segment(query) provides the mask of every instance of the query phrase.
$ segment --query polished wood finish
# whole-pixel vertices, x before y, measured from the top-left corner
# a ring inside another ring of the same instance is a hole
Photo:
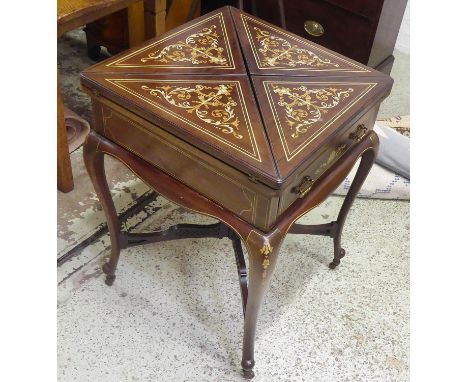
[[[381,100],[388,95],[393,81],[381,73],[232,8],[226,7],[179,27],[142,47],[121,54],[87,69],[82,75],[83,89],[93,97],[96,131],[131,151],[262,229],[269,230],[277,219],[300,195],[295,191],[307,176],[314,181],[335,161],[356,143],[355,131],[362,128],[372,130]],[[267,49],[277,38],[284,42],[278,48]],[[212,187],[213,181],[221,185]]]
[[[372,130],[380,103],[391,89],[392,80],[385,75],[232,8],[226,7],[186,24],[138,49],[134,49],[95,65],[82,73],[82,86],[91,95],[95,123],[84,149],[85,162],[109,223],[112,245],[111,257],[103,268],[108,286],[113,283],[121,249],[131,246],[190,237],[229,237],[232,241],[237,265],[244,317],[242,368],[246,378],[253,378],[255,333],[261,306],[276,266],[282,242],[288,233],[330,236],[334,243],[334,256],[329,266],[332,270],[341,262],[345,252],[341,245],[341,234],[349,210],[374,161],[378,146],[378,137]],[[105,178],[103,154],[117,158],[158,193],[178,205],[218,219],[223,223],[205,226],[178,225],[161,232],[139,234],[122,231]],[[329,196],[360,158],[359,168],[336,221],[315,226],[298,225],[294,222]],[[248,276],[241,242],[248,252]]]

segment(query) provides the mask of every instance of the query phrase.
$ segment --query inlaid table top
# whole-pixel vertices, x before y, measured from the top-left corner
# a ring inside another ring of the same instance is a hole
[[[390,77],[234,8],[224,7],[173,30],[143,45],[95,65],[82,73],[82,83],[84,87],[130,109],[139,116],[273,189],[279,189],[299,168],[316,159],[312,156],[344,127],[355,121],[390,92],[392,81]]]

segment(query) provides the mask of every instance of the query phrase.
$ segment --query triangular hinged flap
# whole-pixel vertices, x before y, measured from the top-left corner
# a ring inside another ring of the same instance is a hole
[[[318,151],[327,139],[341,128],[378,102],[387,95],[390,90],[392,80],[388,76],[353,78],[330,77],[326,79],[270,76],[259,76],[252,79],[268,137],[271,144],[280,177],[284,179],[314,152]]]
[[[176,28],[155,39],[146,42],[143,46],[132,49],[91,67],[88,71],[131,73],[140,74],[146,73],[161,74],[177,73],[194,74],[208,74],[212,73],[227,74],[242,74],[246,72],[239,44],[228,7],[223,7]]]
[[[267,22],[231,7],[231,12],[249,72],[255,75],[272,75],[307,76],[351,74],[355,75],[376,73],[376,71],[362,64],[316,44]]]
[[[158,126],[210,154],[229,163],[234,167],[269,184],[273,185],[277,183],[277,172],[249,81],[248,76],[195,76],[191,77],[183,75],[159,76],[149,76],[106,74],[93,73],[82,78],[84,86],[90,88],[100,88],[103,96],[119,103],[125,98],[134,104],[133,111]]]

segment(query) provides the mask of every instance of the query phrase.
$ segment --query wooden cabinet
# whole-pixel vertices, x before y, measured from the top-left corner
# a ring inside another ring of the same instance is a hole
[[[393,51],[407,2],[407,0],[296,0],[292,1],[278,0],[244,0],[244,10],[322,46],[326,47],[386,73],[390,72],[393,61]],[[205,1],[204,10],[209,10],[211,6],[219,6],[220,1]],[[308,24],[316,28],[307,28]],[[224,3],[232,3],[231,0]]]

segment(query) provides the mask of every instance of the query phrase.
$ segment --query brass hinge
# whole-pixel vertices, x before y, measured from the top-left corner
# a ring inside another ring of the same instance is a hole
[[[314,180],[308,176],[305,176],[299,185],[293,188],[293,193],[294,191],[297,195],[298,193],[299,198],[303,198],[311,189],[314,182]]]
[[[349,134],[349,139],[356,140],[354,141],[359,141],[366,133],[368,129],[367,128],[364,124],[359,124],[361,125],[358,125],[355,131]]]

